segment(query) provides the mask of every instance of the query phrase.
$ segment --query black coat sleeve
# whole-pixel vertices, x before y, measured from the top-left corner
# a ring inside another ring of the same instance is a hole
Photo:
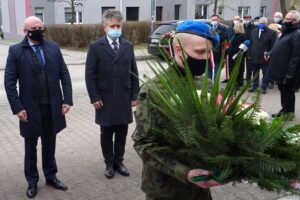
[[[72,94],[72,84],[70,74],[68,69],[66,65],[61,52],[58,46],[57,45],[58,56],[59,54],[60,72],[60,77],[63,93],[63,103],[71,106],[73,105]]]
[[[5,88],[8,100],[10,104],[13,114],[17,114],[24,109],[23,105],[19,97],[19,95],[17,89],[17,82],[19,77],[18,72],[18,63],[16,53],[17,46],[11,46],[9,49],[9,53],[7,59],[5,70],[4,81]]]
[[[139,89],[139,84],[138,71],[136,62],[134,52],[133,45],[132,48],[132,52],[133,50],[131,61],[131,71],[132,75],[131,76],[132,92],[132,99],[133,101],[137,100]]]
[[[95,47],[95,43],[92,43],[89,47],[89,48],[86,61],[85,78],[87,90],[90,98],[91,103],[101,100],[101,97],[98,91],[97,86],[97,71],[98,63],[97,52]]]

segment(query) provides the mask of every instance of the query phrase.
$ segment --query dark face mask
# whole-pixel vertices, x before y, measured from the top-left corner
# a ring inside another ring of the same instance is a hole
[[[27,36],[32,40],[38,42],[42,42],[42,41],[44,37],[44,30],[38,29],[40,30],[36,30],[30,31],[28,29]]]
[[[192,57],[187,54],[187,62],[189,66],[189,68],[193,76],[199,76],[203,74],[204,74],[206,66],[206,63],[207,59],[197,59]]]
[[[285,32],[291,29],[293,26],[292,22],[285,22],[282,24],[281,31],[284,32]]]

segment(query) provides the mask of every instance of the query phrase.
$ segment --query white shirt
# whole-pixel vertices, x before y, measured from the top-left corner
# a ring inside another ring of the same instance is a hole
[[[114,40],[113,41],[110,37],[106,36],[110,45],[113,50],[114,46],[113,44],[112,44]],[[118,37],[115,41],[117,44],[118,50],[120,45],[119,43],[119,39]]]

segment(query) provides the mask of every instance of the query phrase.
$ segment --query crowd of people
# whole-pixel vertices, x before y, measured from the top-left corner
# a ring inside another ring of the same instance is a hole
[[[225,52],[226,66],[226,72],[225,79],[221,83],[226,83],[230,77],[235,62],[234,57],[240,50],[239,46],[248,40],[250,45],[239,67],[239,73],[236,84],[237,91],[244,83],[244,81],[250,81],[254,78],[252,86],[248,91],[251,93],[256,91],[260,88],[262,94],[267,94],[268,89],[273,89],[275,84],[277,84],[280,92],[282,109],[277,113],[272,116],[279,116],[283,114],[293,114],[295,110],[295,92],[298,92],[300,82],[299,67],[299,63],[300,55],[298,51],[300,37],[298,37],[300,30],[299,19],[299,12],[291,9],[284,18],[281,12],[275,12],[271,24],[266,17],[256,17],[252,20],[251,15],[246,15],[242,18],[239,16],[234,16],[232,26],[228,27],[220,23],[220,18],[216,15],[211,16],[211,28],[219,34],[221,40],[219,47],[214,49],[214,55],[215,67],[210,67],[210,71],[214,71],[214,74],[217,74],[222,53]],[[262,73],[262,79],[260,85],[260,70]],[[226,45],[226,40],[229,43]]]

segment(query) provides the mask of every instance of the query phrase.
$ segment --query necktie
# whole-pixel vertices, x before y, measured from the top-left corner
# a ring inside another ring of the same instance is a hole
[[[35,49],[35,52],[40,63],[40,64],[44,65],[45,63],[45,62],[42,55],[40,47],[40,45],[38,44],[34,45],[33,44],[33,48]]]
[[[114,40],[112,43],[113,46],[113,50],[116,55],[118,52],[118,46],[116,41]]]

